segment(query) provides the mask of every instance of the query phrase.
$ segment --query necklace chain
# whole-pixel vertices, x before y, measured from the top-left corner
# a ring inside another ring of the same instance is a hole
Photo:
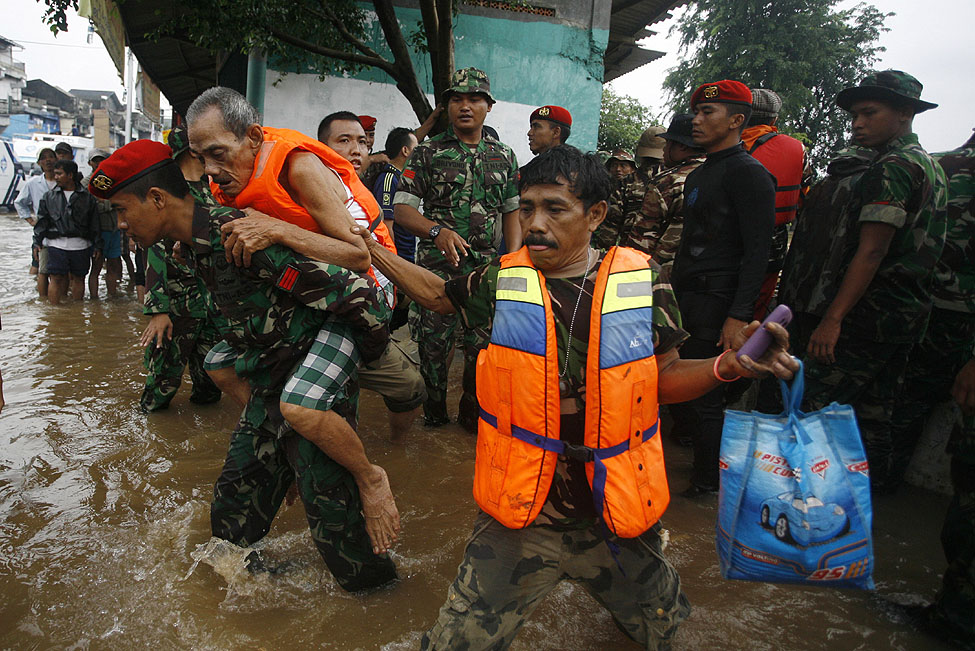
[[[579,292],[570,322],[564,362],[563,367],[559,375],[560,379],[564,377],[567,371],[572,339],[574,323],[584,290],[584,286],[591,266],[591,255],[592,249],[587,246],[587,266],[580,284]]]

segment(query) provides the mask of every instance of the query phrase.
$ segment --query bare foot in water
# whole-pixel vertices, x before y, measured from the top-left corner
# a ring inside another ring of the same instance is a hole
[[[398,539],[398,534],[400,530],[400,518],[389,483],[386,472],[379,466],[373,464],[374,476],[370,481],[358,483],[362,504],[362,510],[366,523],[366,530],[372,543],[374,554],[380,554],[387,552]]]

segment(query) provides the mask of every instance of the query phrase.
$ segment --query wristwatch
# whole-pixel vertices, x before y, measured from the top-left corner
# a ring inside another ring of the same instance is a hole
[[[431,227],[428,234],[431,240],[436,238],[442,230],[443,226],[439,224],[437,224]]]

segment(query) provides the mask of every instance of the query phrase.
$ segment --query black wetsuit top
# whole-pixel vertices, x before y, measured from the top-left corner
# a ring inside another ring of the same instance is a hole
[[[740,143],[729,148],[708,154],[705,162],[687,176],[684,188],[684,226],[682,238],[673,269],[672,281],[675,291],[706,291],[711,287],[721,286],[735,294],[727,316],[744,321],[751,321],[754,310],[754,304],[764,279],[775,218],[775,179],[762,164],[746,152]]]

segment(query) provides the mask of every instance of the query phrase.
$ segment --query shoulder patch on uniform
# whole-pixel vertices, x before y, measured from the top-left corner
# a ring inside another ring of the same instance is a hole
[[[403,172],[402,176],[406,178],[411,180],[414,179],[415,175],[415,171],[412,169],[408,169]]]
[[[278,288],[288,292],[292,291],[301,273],[298,268],[291,264],[289,264],[283,271],[279,277],[276,284]]]

